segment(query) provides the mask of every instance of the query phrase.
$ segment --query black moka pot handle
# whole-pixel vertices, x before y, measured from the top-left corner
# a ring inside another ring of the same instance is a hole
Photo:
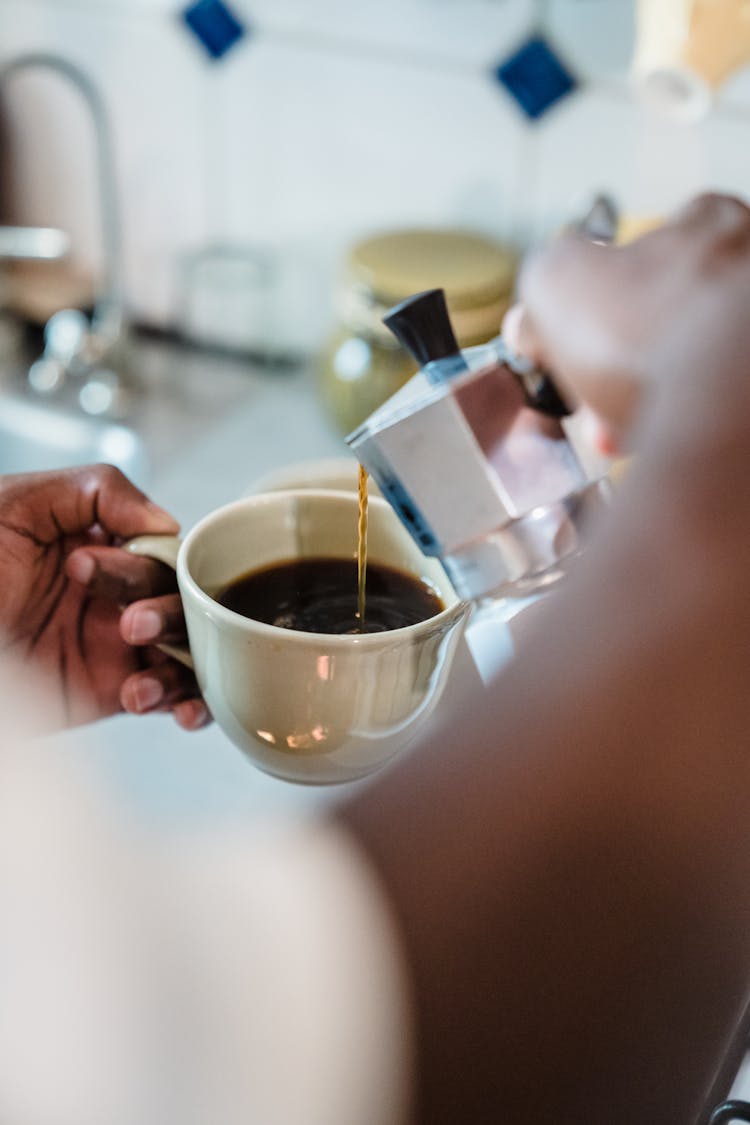
[[[728,1125],[735,1122],[750,1122],[750,1102],[735,1100],[730,1100],[717,1107],[712,1114],[709,1121],[709,1125]]]
[[[383,322],[409,354],[423,367],[431,362],[460,356],[460,348],[453,330],[443,288],[434,288],[410,296],[389,310],[383,318]]]
[[[410,296],[389,310],[382,320],[399,342],[421,367],[435,361],[461,357],[461,350],[455,338],[443,289],[436,288]],[[521,383],[528,406],[549,416],[558,418],[567,416],[573,412],[562,397],[548,374],[523,362],[515,366],[510,356],[506,364]]]

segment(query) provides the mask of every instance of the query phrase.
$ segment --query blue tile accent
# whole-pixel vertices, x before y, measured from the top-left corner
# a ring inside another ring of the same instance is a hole
[[[212,59],[219,60],[245,35],[247,30],[237,15],[221,0],[198,0],[182,11],[182,18]]]
[[[494,72],[495,77],[513,97],[529,119],[538,119],[558,101],[575,90],[578,85],[577,79],[565,66],[547,41],[540,36],[536,35],[526,40],[513,54],[499,65]]]

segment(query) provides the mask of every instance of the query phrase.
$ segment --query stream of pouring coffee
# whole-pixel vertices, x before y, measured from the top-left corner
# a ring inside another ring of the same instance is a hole
[[[359,465],[358,482],[358,549],[357,553],[358,571],[358,607],[357,614],[360,632],[365,632],[365,615],[366,599],[365,595],[366,579],[367,553],[368,505],[368,473],[364,466]]]

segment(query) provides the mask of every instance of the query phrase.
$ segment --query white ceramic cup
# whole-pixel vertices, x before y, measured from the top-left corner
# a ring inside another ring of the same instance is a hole
[[[294,489],[312,489],[357,492],[359,464],[353,456],[312,459],[289,463],[273,469],[254,480],[247,490],[246,494]],[[376,483],[370,476],[368,483],[369,497],[382,495]]]
[[[296,558],[316,556],[356,558],[358,499],[352,493],[318,490],[290,490],[249,496],[214,511],[195,526],[182,542],[174,537],[141,537],[128,544],[129,549],[175,566],[186,619],[190,651],[200,689],[217,723],[234,743],[262,770],[279,778],[309,784],[348,782],[374,771],[412,742],[443,691],[468,609],[457,597],[439,562],[424,556],[383,499],[369,500],[368,559],[392,565],[428,582],[438,591],[446,608],[434,617],[400,629],[364,635],[324,635],[286,629],[245,618],[214,599],[231,582],[249,571]]]

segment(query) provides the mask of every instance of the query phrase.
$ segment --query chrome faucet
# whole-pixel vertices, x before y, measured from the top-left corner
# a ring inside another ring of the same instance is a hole
[[[79,405],[88,413],[122,413],[128,379],[120,369],[126,328],[118,199],[108,120],[103,100],[90,78],[73,63],[52,53],[35,52],[17,56],[0,64],[0,88],[18,73],[38,69],[57,73],[70,82],[82,96],[88,110],[94,133],[104,273],[90,318],[79,309],[62,309],[52,315],[45,328],[44,354],[32,364],[29,373],[29,384],[36,392],[49,394],[58,390],[71,378],[77,381]],[[70,248],[68,236],[63,232],[45,228],[0,227],[0,260],[58,260],[66,256]]]
[[[3,262],[36,261],[54,262],[65,258],[69,252],[70,240],[65,232],[50,228],[0,226],[0,350],[14,367],[23,362],[21,350],[22,331],[16,317],[11,315],[9,307],[12,303],[9,298],[2,268]]]
[[[15,261],[26,260],[57,261],[67,256],[70,248],[70,240],[65,232],[51,228],[18,227],[0,226],[0,261]]]

